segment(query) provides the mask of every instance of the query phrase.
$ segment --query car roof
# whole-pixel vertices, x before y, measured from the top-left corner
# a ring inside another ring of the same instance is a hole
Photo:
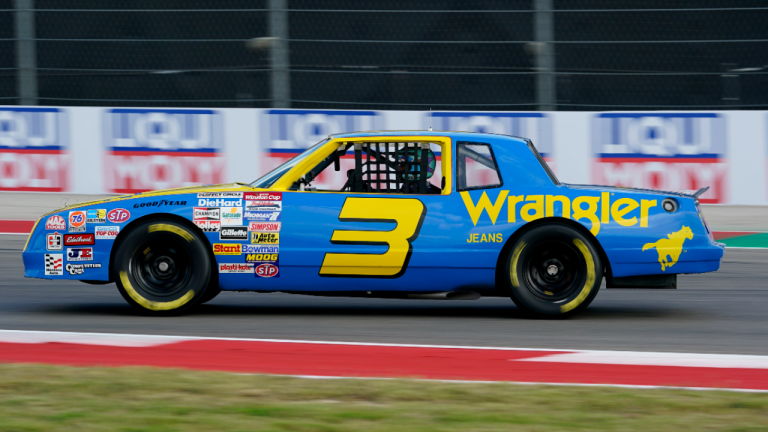
[[[395,137],[412,136],[442,136],[451,138],[455,140],[462,140],[473,141],[485,139],[504,140],[522,144],[526,144],[529,139],[506,135],[489,133],[448,131],[403,130],[381,130],[379,131],[364,131],[351,133],[333,134],[328,137],[333,138],[355,138],[374,137],[391,136]]]

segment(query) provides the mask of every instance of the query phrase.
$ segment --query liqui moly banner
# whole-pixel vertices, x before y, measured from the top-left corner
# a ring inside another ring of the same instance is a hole
[[[726,121],[723,116],[715,113],[604,113],[596,115],[593,121],[592,149],[594,156],[592,170],[592,182],[596,184],[665,190],[670,191],[695,190],[708,185],[712,188],[700,199],[704,203],[724,203],[728,201],[727,180],[728,171]]]
[[[71,172],[70,165],[68,120],[67,113],[62,109],[50,108],[0,107],[0,191],[64,192],[69,190]]]
[[[0,107],[0,191],[64,192],[78,194],[112,194],[230,182],[250,182],[332,134],[376,130],[444,130],[493,133],[530,138],[563,183],[588,183],[678,191],[711,187],[701,200],[705,203],[768,205],[768,111],[618,112],[411,111],[255,109],[187,109],[71,107]],[[343,183],[354,162],[350,154],[342,158],[341,170],[321,174],[312,185]],[[432,146],[437,162],[442,160],[439,147]],[[442,165],[435,167],[435,178],[440,178]],[[277,206],[254,202],[251,207]]]
[[[222,116],[215,111],[206,110],[113,109],[104,112],[103,127],[103,140],[106,153],[104,159],[104,172],[107,192],[130,193],[150,190],[220,183],[224,181],[225,158],[223,141]]]

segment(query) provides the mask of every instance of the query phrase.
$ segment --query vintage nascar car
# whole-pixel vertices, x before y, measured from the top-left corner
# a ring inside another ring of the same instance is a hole
[[[718,270],[725,247],[714,241],[697,202],[702,192],[681,193],[560,183],[529,139],[490,134],[428,131],[424,132],[367,132],[331,136],[250,184],[237,183],[139,193],[65,207],[38,219],[23,252],[25,276],[57,280],[79,280],[95,284],[116,283],[121,294],[132,306],[151,314],[177,314],[214,298],[222,290],[402,298],[469,299],[481,296],[509,296],[523,311],[540,316],[568,316],[586,308],[595,297],[605,276],[607,288],[675,288],[678,273],[700,273]]]

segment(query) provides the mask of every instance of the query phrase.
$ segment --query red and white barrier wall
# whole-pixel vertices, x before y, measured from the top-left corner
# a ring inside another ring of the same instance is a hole
[[[712,187],[702,199],[705,203],[768,205],[768,111],[548,112],[449,112],[385,111],[224,109],[158,109],[74,107],[0,107],[0,191],[60,192],[90,194],[118,193],[235,181],[248,182],[330,134],[364,130],[413,129],[455,130],[500,133],[531,138],[564,183],[592,183],[671,190],[693,190],[707,185]]]

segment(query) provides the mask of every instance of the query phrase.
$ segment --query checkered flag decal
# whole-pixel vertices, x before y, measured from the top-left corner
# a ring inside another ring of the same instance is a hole
[[[45,265],[46,269],[54,270],[57,269],[61,269],[63,265],[63,258],[61,254],[45,254]]]

